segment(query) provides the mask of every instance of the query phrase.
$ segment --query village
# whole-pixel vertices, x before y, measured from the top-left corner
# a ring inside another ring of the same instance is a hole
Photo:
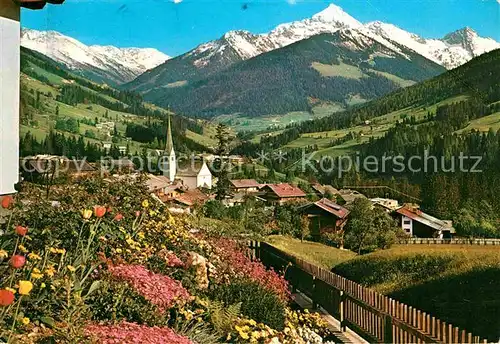
[[[21,169],[24,179],[46,183],[57,174],[63,173],[71,179],[102,173],[108,178],[129,178],[134,179],[143,178],[151,194],[162,204],[166,205],[172,213],[194,213],[206,203],[215,199],[214,188],[218,181],[212,171],[216,159],[222,159],[231,165],[239,165],[246,161],[244,157],[232,155],[220,157],[214,154],[196,154],[187,159],[179,159],[174,148],[171,125],[169,120],[166,147],[160,156],[161,174],[156,174],[141,172],[139,167],[128,157],[108,160],[101,164],[91,164],[83,160],[70,159],[66,157],[43,155],[21,158]],[[368,199],[372,206],[389,214],[398,224],[401,230],[410,238],[425,238],[450,239],[456,234],[451,221],[438,219],[420,210],[419,204],[410,203],[400,204],[398,200],[385,198],[369,198],[356,190],[346,189],[337,189],[332,186],[315,183],[308,185],[309,192],[304,191],[297,185],[290,183],[266,183],[263,176],[263,183],[253,179],[229,179],[229,193],[220,201],[226,208],[242,205],[250,198],[271,209],[277,206],[294,205],[297,212],[309,219],[309,229],[314,239],[326,233],[342,233],[349,219],[350,207],[356,199]]]

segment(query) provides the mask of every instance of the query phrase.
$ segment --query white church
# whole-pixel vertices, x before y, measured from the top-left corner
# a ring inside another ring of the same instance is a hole
[[[177,160],[177,157],[174,148],[171,127],[170,115],[168,119],[166,148],[161,159],[161,164],[164,177],[165,175],[172,183],[179,179],[184,186],[191,190],[198,188],[202,188],[211,189],[213,176],[207,165],[205,160],[192,157],[189,157]]]

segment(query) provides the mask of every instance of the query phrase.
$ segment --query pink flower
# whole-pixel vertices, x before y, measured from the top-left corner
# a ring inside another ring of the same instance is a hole
[[[237,275],[243,278],[247,278],[259,284],[265,288],[272,291],[278,295],[281,299],[287,301],[290,297],[290,292],[288,286],[288,282],[281,276],[273,270],[267,270],[266,268],[261,262],[253,261],[244,253],[244,248],[239,247],[237,243],[233,240],[223,238],[211,241],[216,250],[217,254],[220,258],[223,270]]]
[[[101,324],[90,325],[85,328],[86,334],[95,338],[100,344],[162,344],[193,344],[188,338],[178,335],[171,329],[167,327],[148,327],[144,325],[140,325],[124,321],[116,325],[99,325]]]
[[[166,256],[167,261],[168,261],[167,265],[170,267],[183,267],[184,265],[184,263],[172,252],[168,252]]]
[[[123,215],[120,213],[119,213],[115,215],[114,219],[116,222],[120,222],[123,218]]]
[[[126,282],[140,294],[153,304],[159,307],[160,311],[164,311],[169,309],[177,303],[185,303],[190,299],[190,295],[180,282],[174,280],[167,276],[151,272],[142,266],[136,265],[121,265],[108,268],[115,278]]]

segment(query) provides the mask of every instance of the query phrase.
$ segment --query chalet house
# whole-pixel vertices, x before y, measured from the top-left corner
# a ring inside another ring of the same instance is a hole
[[[35,0],[0,0],[0,113],[0,195],[16,193],[15,186],[19,181],[19,119],[20,97],[20,17],[21,7],[32,9],[42,9],[47,3],[60,4],[65,0],[49,0],[45,1]]]
[[[238,193],[242,192],[247,193],[254,193],[258,192],[261,185],[254,179],[239,179],[237,180],[230,180],[231,186],[232,191]]]
[[[402,229],[411,237],[428,238],[451,238],[456,232],[452,225],[452,221],[441,220],[434,217],[421,211],[417,206],[407,204],[395,211]]]
[[[204,160],[190,159],[183,164],[179,164],[177,168],[176,179],[181,180],[184,186],[191,190],[197,188],[201,188],[212,189],[212,174],[208,166]]]
[[[308,216],[310,220],[310,230],[313,237],[319,237],[322,233],[329,232],[337,233],[342,231],[347,221],[349,210],[325,198],[324,198],[316,202],[311,203],[298,207],[297,210],[301,213]]]
[[[283,183],[279,184],[267,184],[261,187],[260,191],[264,193],[263,198],[265,198],[269,203],[282,205],[288,202],[294,201],[306,198],[306,194],[299,188],[291,185],[287,183]]]

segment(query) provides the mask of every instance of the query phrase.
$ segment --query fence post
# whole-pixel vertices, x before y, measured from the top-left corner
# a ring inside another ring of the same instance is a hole
[[[318,308],[318,304],[315,299],[316,299],[316,277],[314,274],[312,277],[313,288],[312,293],[312,306],[313,310],[317,310]]]
[[[345,312],[345,296],[343,291],[341,290],[339,290],[340,299],[339,306],[339,316],[341,331],[344,332],[346,331]]]
[[[386,343],[390,343],[394,342],[393,339],[393,332],[392,319],[390,315],[384,315],[384,321],[383,338],[383,342]]]

